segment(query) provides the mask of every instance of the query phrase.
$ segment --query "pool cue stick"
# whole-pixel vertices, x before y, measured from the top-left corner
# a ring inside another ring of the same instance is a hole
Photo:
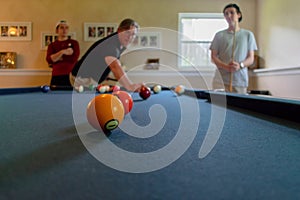
[[[234,22],[233,38],[232,50],[232,54],[231,57],[233,63],[234,60],[234,55],[235,45],[236,41],[235,43],[236,37],[236,23]],[[230,72],[230,80],[229,91],[232,92],[232,86],[233,76],[233,72]]]

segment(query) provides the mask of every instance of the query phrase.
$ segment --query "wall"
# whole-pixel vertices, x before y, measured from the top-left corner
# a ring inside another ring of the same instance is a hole
[[[14,21],[31,21],[33,25],[32,41],[26,42],[0,42],[0,51],[16,51],[18,54],[18,68],[47,68],[45,61],[45,51],[41,49],[41,32],[54,31],[55,25],[58,20],[63,19],[68,20],[71,25],[69,30],[76,32],[76,37],[80,43],[82,53],[84,53],[91,44],[91,42],[83,42],[83,22],[119,23],[123,18],[130,17],[136,19],[140,24],[142,28],[149,27],[159,27],[176,31],[178,22],[178,12],[221,12],[223,7],[228,3],[221,0],[210,1],[208,0],[166,0],[162,1],[158,0],[129,0],[125,1],[113,0],[87,0],[83,1],[79,0],[25,0],[12,0],[8,1],[4,0],[0,0],[2,9],[0,13],[0,19],[5,22]],[[245,20],[243,25],[255,31],[255,18],[253,18],[252,13],[246,10],[254,10],[255,6],[255,1],[239,0],[240,7],[248,8],[244,10]]]
[[[0,86],[4,88],[11,87],[29,87],[40,86],[48,84],[49,85],[51,77],[51,71],[48,69],[3,69],[5,70],[0,70]]]
[[[272,0],[259,0],[257,3],[257,32],[259,47],[259,54],[261,58],[260,66],[262,69],[255,70],[254,74],[253,74],[255,82],[257,88],[270,91],[275,96],[287,98],[293,98],[300,99],[300,88],[298,87],[300,84],[300,58],[299,54],[300,48],[299,44],[300,42],[300,23],[296,23],[300,20],[300,13],[299,15],[300,5],[298,0],[280,0],[276,1]]]
[[[284,98],[296,99],[300,100],[300,90],[298,86],[300,83],[300,67],[285,67],[281,68],[272,68],[260,69],[254,70],[254,76],[252,76],[253,80],[251,81],[255,84],[255,88],[259,88],[262,90],[269,90],[272,96],[274,96]]]
[[[262,67],[268,68],[270,67],[274,68],[283,67],[292,67],[299,66],[300,61],[300,57],[298,52],[300,51],[300,46],[298,45],[300,42],[300,23],[297,23],[300,19],[299,11],[300,5],[298,0],[282,0],[278,1],[268,0],[260,0],[257,5],[258,7],[258,18],[257,25],[258,41],[260,45],[260,56],[264,58],[265,62]]]

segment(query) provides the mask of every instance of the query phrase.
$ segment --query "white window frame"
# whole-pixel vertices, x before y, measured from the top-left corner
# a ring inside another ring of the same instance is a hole
[[[187,18],[194,19],[223,19],[226,23],[223,13],[179,13],[178,16],[178,29],[179,33],[183,33],[183,29],[182,25],[181,20],[185,18],[186,20]],[[182,58],[178,58],[178,64],[179,68],[184,69],[195,68],[203,70],[213,70],[215,69],[215,65],[211,62],[210,49],[205,49],[207,55],[205,63],[197,66],[183,66],[182,63]],[[206,43],[208,48],[209,48],[210,45],[212,41],[202,41],[190,40],[186,40],[183,38],[187,36],[180,35],[178,38],[178,45],[179,55],[183,55],[183,49],[182,44],[185,43],[204,44]],[[192,65],[194,65],[193,62]],[[206,28],[208,27],[203,27]],[[218,31],[220,30],[215,30]]]

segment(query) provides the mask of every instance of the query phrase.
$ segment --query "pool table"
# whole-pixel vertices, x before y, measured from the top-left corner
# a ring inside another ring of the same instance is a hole
[[[4,90],[0,91],[1,116],[0,121],[1,132],[0,137],[0,199],[147,199],[300,199],[300,125],[298,120],[287,115],[276,115],[271,112],[259,112],[273,102],[277,102],[270,110],[278,110],[281,104],[298,112],[299,102],[295,100],[288,103],[265,96],[239,95],[197,90],[186,90],[186,94],[178,96],[171,90],[166,89],[157,94],[153,94],[146,100],[141,99],[138,93],[131,93],[134,102],[133,109],[124,118],[123,123],[108,136],[101,131],[93,129],[87,121],[85,114],[87,103],[98,94],[92,91],[81,92],[60,90],[44,93],[37,87]]]

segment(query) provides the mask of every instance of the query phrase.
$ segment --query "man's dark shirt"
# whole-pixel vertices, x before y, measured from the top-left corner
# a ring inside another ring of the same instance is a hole
[[[109,74],[111,70],[107,65],[105,61],[105,57],[110,56],[114,57],[118,59],[120,58],[121,54],[126,48],[122,48],[117,33],[114,33],[94,43],[87,51],[77,63],[72,71],[72,75],[76,76],[80,76],[82,78],[92,78],[99,83],[103,82]]]

